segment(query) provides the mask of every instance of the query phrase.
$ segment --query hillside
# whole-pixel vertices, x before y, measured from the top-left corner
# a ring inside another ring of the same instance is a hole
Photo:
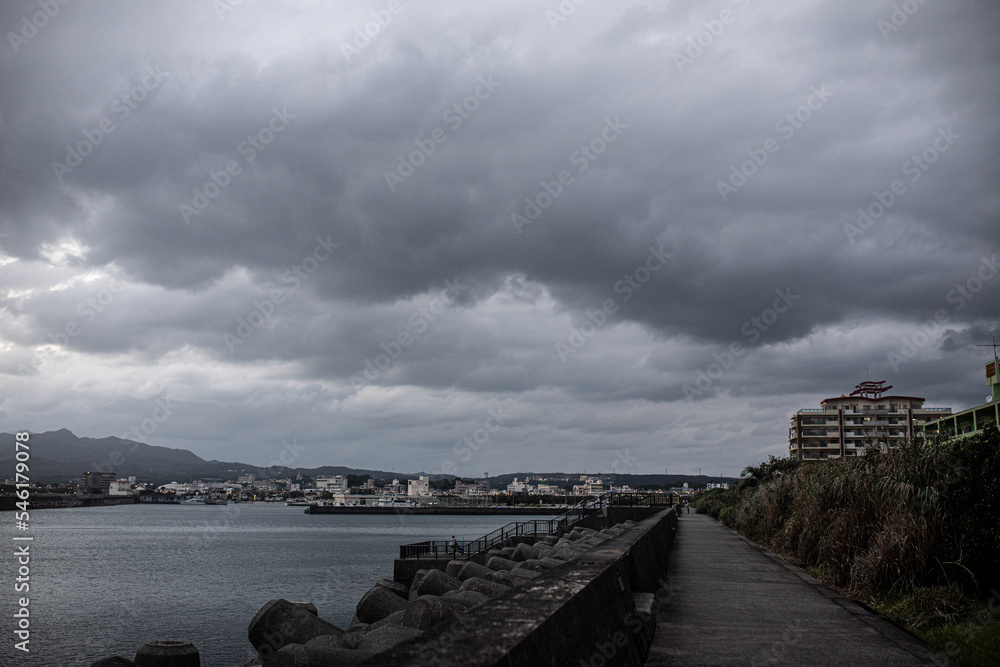
[[[368,475],[377,480],[410,479],[426,474],[432,479],[452,478],[450,475],[434,475],[422,472],[404,473],[334,466],[323,466],[312,469],[280,467],[265,468],[240,462],[206,461],[189,450],[150,445],[132,440],[115,437],[95,438],[78,437],[67,429],[31,434],[30,478],[35,483],[49,484],[80,480],[85,471],[114,472],[121,477],[136,476],[138,481],[160,484],[176,481],[182,482],[197,479],[235,480],[240,474],[252,474],[259,478],[329,475]],[[697,475],[654,475],[600,474],[602,478],[620,485],[627,484],[636,488],[646,484],[677,485],[687,482],[693,486],[701,486],[710,481],[728,481],[730,479]],[[581,473],[534,473],[512,473],[490,476],[489,480],[494,488],[504,488],[516,477],[548,478],[562,487],[566,483],[578,483]],[[0,470],[11,472],[0,473],[0,481],[14,470],[14,434],[0,432]]]

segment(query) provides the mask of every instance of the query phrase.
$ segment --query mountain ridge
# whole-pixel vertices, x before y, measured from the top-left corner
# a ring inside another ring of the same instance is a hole
[[[135,476],[139,482],[158,484],[205,479],[235,480],[239,474],[252,474],[259,478],[328,475],[368,475],[377,480],[405,479],[425,475],[433,480],[450,479],[457,476],[422,472],[405,473],[335,466],[322,466],[314,468],[295,468],[287,466],[266,467],[243,463],[203,459],[189,450],[153,445],[113,436],[98,438],[80,437],[64,428],[59,430],[31,434],[30,441],[29,477],[33,483],[50,484],[80,480],[85,472],[112,472],[121,477]],[[686,481],[698,485],[714,480],[729,481],[733,478],[691,475],[613,474],[597,473],[586,476],[610,478],[635,486],[646,484],[679,484]],[[489,476],[491,484],[503,488],[515,478],[544,476],[549,478],[575,481],[585,473],[543,473],[517,472]],[[0,432],[0,470],[14,471],[15,434]],[[0,472],[0,480],[7,475]]]

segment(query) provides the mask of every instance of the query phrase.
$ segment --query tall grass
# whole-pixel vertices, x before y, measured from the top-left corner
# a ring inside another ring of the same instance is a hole
[[[874,451],[853,460],[794,463],[779,459],[746,469],[742,488],[705,494],[696,503],[697,507],[764,546],[822,574],[833,585],[855,596],[881,596],[910,593],[917,587],[942,586],[973,594],[997,587],[1000,558],[1000,434],[994,426],[979,435],[962,440],[917,439],[884,452]]]

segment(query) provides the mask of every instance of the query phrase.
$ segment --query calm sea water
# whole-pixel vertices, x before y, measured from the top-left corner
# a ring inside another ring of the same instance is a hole
[[[247,639],[247,625],[261,606],[274,597],[315,603],[322,618],[346,628],[361,597],[379,578],[390,578],[400,543],[455,536],[472,540],[508,522],[526,518],[502,516],[306,515],[302,509],[276,504],[233,504],[225,506],[160,506],[144,505],[31,511],[31,530],[17,535],[32,535],[30,568],[30,655],[15,650],[12,618],[19,595],[12,590],[17,565],[13,552],[13,512],[0,513],[0,562],[1,666],[85,667],[102,658],[117,655],[132,659],[142,643],[159,639],[185,639],[197,645],[204,667],[236,667],[256,656]]]

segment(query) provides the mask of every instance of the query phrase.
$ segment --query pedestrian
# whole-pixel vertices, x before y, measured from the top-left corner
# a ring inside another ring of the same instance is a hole
[[[458,543],[454,535],[450,539],[449,547],[454,559],[458,552],[462,552],[464,555],[464,550]]]

